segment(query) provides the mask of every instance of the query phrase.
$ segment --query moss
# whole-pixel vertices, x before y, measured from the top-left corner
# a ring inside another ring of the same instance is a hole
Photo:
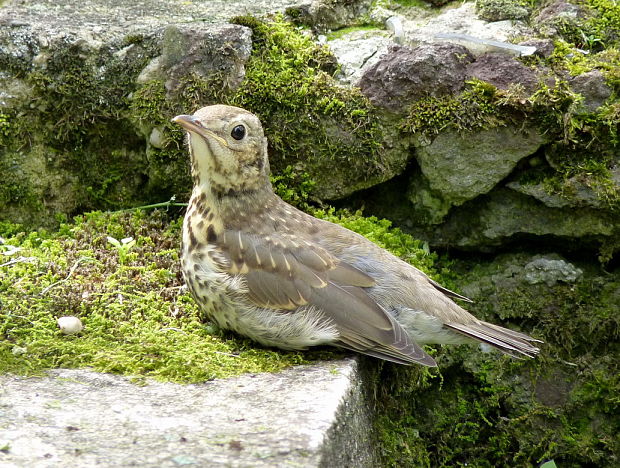
[[[480,0],[476,2],[476,10],[480,17],[483,19],[491,22],[505,20],[522,20],[528,18],[531,13],[531,6],[532,2],[527,0]]]
[[[499,100],[500,92],[494,86],[479,80],[472,80],[467,82],[468,86],[465,91],[455,96],[450,95],[438,97],[431,96],[421,99],[410,106],[408,113],[402,123],[403,130],[407,132],[424,134],[430,136],[437,134],[446,129],[454,129],[461,132],[472,131],[479,129],[501,126],[506,124],[508,116],[502,114]]]
[[[350,26],[346,27],[335,30],[328,33],[327,37],[328,41],[339,39],[344,36],[353,32],[360,31],[376,31],[379,29],[377,25],[373,24],[362,24],[364,25]]]
[[[23,195],[18,198],[5,191],[2,197],[3,216],[12,216],[32,225],[53,225],[55,212],[70,214],[82,209],[121,207],[137,201],[131,187],[136,185],[136,177],[144,176],[146,170],[142,156],[142,143],[124,117],[128,104],[127,97],[133,89],[136,76],[144,66],[152,50],[152,44],[135,42],[125,50],[126,43],[110,44],[95,54],[66,38],[56,39],[64,43],[55,45],[40,55],[36,64],[16,62],[8,67],[28,91],[28,102],[12,102],[13,108],[3,109],[4,121],[0,138],[4,146],[0,156],[6,187]],[[81,187],[74,182],[79,179]]]
[[[73,224],[62,224],[58,232],[49,233],[45,231],[23,232],[20,225],[0,223],[0,236],[5,239],[1,249],[18,248],[0,268],[0,372],[31,374],[53,367],[91,367],[99,371],[151,377],[180,382],[196,382],[248,372],[276,371],[290,366],[341,355],[337,351],[286,352],[264,348],[236,336],[221,332],[208,324],[182,284],[178,254],[181,219],[170,222],[165,213],[156,211],[150,214],[138,211],[115,213],[93,212],[76,218]],[[316,211],[319,216],[342,224],[363,234],[407,260],[432,273],[434,256],[429,254],[418,241],[390,226],[389,222],[353,214]],[[77,335],[65,336],[57,329],[56,318],[67,315],[80,317],[86,329]],[[135,241],[120,241],[130,237]]]
[[[590,271],[577,285],[559,284],[550,289],[547,285],[528,285],[520,282],[511,268],[501,269],[502,261],[492,262],[451,262],[460,274],[460,283],[464,291],[477,302],[469,308],[479,317],[499,323],[517,325],[543,340],[541,356],[534,360],[516,360],[495,354],[485,354],[466,346],[441,348],[435,355],[441,374],[385,365],[379,379],[378,399],[384,412],[378,422],[383,461],[386,466],[466,466],[486,467],[501,466],[532,467],[547,459],[553,459],[561,466],[617,466],[620,449],[617,438],[620,383],[618,364],[620,321],[617,313],[619,276]]]
[[[570,180],[576,178],[594,191],[607,209],[614,211],[620,207],[620,191],[612,179],[610,170],[615,163],[619,144],[620,108],[617,100],[611,99],[595,112],[584,112],[581,105],[584,97],[571,89],[567,81],[556,79],[553,86],[541,81],[537,89],[529,96],[518,85],[505,90],[500,90],[487,83],[477,80],[469,81],[466,90],[456,96],[430,97],[419,100],[410,107],[407,115],[401,124],[403,130],[429,138],[449,128],[463,133],[506,125],[522,125],[524,121],[536,127],[550,142],[545,149],[545,155],[552,167],[551,173],[547,172],[545,177],[551,193],[558,194],[570,199]],[[615,87],[617,70],[613,66],[617,58],[614,51],[606,51],[605,56],[592,59],[586,68],[585,59],[579,59],[575,64],[580,64],[582,70],[600,69],[609,75]],[[561,49],[553,63],[559,67],[566,67],[566,62],[559,66],[559,56],[568,49]]]
[[[599,49],[602,47],[620,47],[620,9],[614,0],[582,0],[582,4],[591,12],[591,16],[581,25],[580,35],[582,40],[581,45],[590,49]],[[577,43],[580,43],[578,38]]]
[[[269,21],[248,17],[234,18],[234,22],[251,28],[253,32],[253,48],[251,56],[245,67],[245,79],[235,91],[227,88],[218,75],[207,79],[188,75],[179,85],[174,95],[168,95],[163,83],[155,81],[143,85],[133,95],[131,109],[132,120],[163,129],[164,146],[152,149],[152,157],[187,162],[182,147],[182,132],[169,122],[170,116],[194,111],[205,105],[221,103],[242,107],[258,115],[262,122],[270,145],[270,164],[276,176],[291,167],[297,173],[312,173],[317,186],[334,185],[330,182],[336,178],[343,180],[359,179],[361,184],[383,175],[386,163],[383,159],[382,133],[375,110],[367,99],[357,90],[340,87],[332,76],[336,71],[335,60],[326,47],[318,46],[312,39],[277,15]]]
[[[232,21],[252,28],[254,41],[252,55],[246,67],[246,77],[241,86],[228,102],[249,109],[261,118],[271,145],[270,162],[277,170],[298,163],[318,181],[334,177],[341,167],[367,178],[383,173],[380,144],[382,136],[374,109],[366,98],[358,90],[340,87],[331,76],[335,71],[335,61],[327,48],[315,44],[309,36],[300,33],[278,16],[271,22],[264,22],[248,17],[237,18]],[[330,175],[323,172],[329,163]]]
[[[146,376],[181,382],[195,382],[247,372],[273,371],[330,355],[320,352],[303,354],[282,352],[259,348],[245,340],[221,333],[203,322],[195,304],[181,284],[178,257],[180,221],[168,225],[164,214],[156,211],[150,215],[136,211],[122,214],[91,213],[77,218],[74,224],[64,224],[56,234],[43,231],[19,232],[16,225],[3,224],[1,235],[6,237],[4,246],[9,245],[21,249],[13,264],[0,266],[0,301],[3,305],[0,320],[0,372],[35,373],[51,367],[91,367],[99,371]],[[64,336],[57,330],[56,317],[75,314],[84,322],[85,330],[78,335]],[[123,251],[107,240],[107,236],[117,239],[133,237],[136,245]]]

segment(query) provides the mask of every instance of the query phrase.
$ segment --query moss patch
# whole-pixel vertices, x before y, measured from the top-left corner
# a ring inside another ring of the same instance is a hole
[[[379,397],[384,413],[377,422],[385,466],[417,466],[424,467],[465,466],[488,467],[503,466],[532,467],[547,459],[554,459],[559,466],[617,466],[620,449],[616,435],[620,425],[618,416],[620,384],[618,363],[620,322],[617,312],[620,277],[591,271],[576,285],[558,284],[551,288],[545,285],[530,285],[520,282],[518,277],[523,265],[517,259],[518,268],[502,270],[502,261],[474,266],[467,262],[457,262],[461,287],[476,303],[470,309],[479,317],[516,328],[521,325],[523,329],[544,340],[541,356],[533,360],[516,360],[496,354],[486,354],[467,346],[441,348],[435,356],[441,373],[435,374],[416,368],[412,369],[386,365],[379,377]]]
[[[245,340],[222,333],[204,322],[196,305],[182,285],[178,257],[180,221],[168,225],[164,214],[156,211],[150,215],[137,211],[132,213],[110,214],[96,212],[77,218],[75,224],[64,224],[56,234],[43,231],[24,233],[15,225],[3,225],[4,244],[0,246],[5,254],[9,249],[18,248],[14,255],[2,257],[0,269],[0,338],[0,372],[35,373],[54,367],[91,367],[99,371],[145,376],[180,382],[195,382],[247,372],[275,371],[326,356],[320,353],[286,353],[257,347]],[[77,335],[65,336],[58,331],[55,319],[65,315],[76,315],[83,321],[86,329]],[[130,248],[119,248],[108,240],[107,235],[117,240],[132,236],[136,243]]]
[[[122,213],[93,212],[76,218],[73,224],[63,224],[58,232],[49,233],[45,231],[23,232],[19,224],[1,223],[0,234],[5,239],[0,246],[2,254],[0,268],[0,372],[31,374],[53,367],[91,367],[95,370],[181,382],[196,382],[248,372],[276,371],[290,366],[341,355],[334,351],[287,352],[263,348],[247,340],[221,332],[208,323],[182,284],[178,254],[181,219],[170,223],[164,212],[133,211]],[[323,218],[340,223],[365,235],[426,270],[432,271],[434,256],[427,253],[419,243],[397,229],[390,228],[389,222],[350,214],[316,211]],[[56,318],[67,315],[78,316],[86,327],[77,335],[65,336],[57,329]]]
[[[131,108],[132,120],[163,129],[164,143],[161,148],[152,149],[152,156],[159,160],[186,161],[186,155],[181,142],[183,134],[177,126],[169,122],[170,117],[179,113],[190,113],[205,105],[221,103],[242,107],[256,114],[261,120],[270,145],[270,164],[275,175],[287,170],[299,173],[311,173],[315,182],[315,188],[338,187],[356,182],[361,186],[370,185],[374,180],[383,178],[390,161],[386,161],[384,151],[381,146],[383,135],[376,112],[367,99],[358,90],[341,87],[332,76],[336,71],[335,60],[327,48],[316,44],[310,37],[284,20],[282,16],[276,16],[270,20],[261,20],[251,17],[237,17],[232,22],[251,28],[253,32],[253,47],[251,56],[245,67],[245,79],[235,91],[227,88],[220,77],[214,76],[208,79],[188,75],[180,84],[174,95],[168,95],[162,82],[153,81],[142,86],[133,95]]]
[[[612,179],[610,170],[616,163],[620,142],[618,130],[620,126],[620,103],[612,98],[595,112],[584,112],[581,107],[583,97],[571,89],[567,81],[556,79],[553,86],[541,81],[537,90],[529,96],[518,85],[502,90],[479,80],[468,81],[466,90],[456,96],[430,97],[419,100],[410,107],[407,115],[401,124],[403,131],[430,138],[446,129],[453,129],[463,133],[509,125],[520,126],[524,121],[539,129],[550,142],[545,149],[545,156],[550,165],[545,172],[545,185],[551,193],[563,196],[570,200],[570,179],[577,178],[596,193],[605,208],[614,211],[620,207],[620,191]],[[577,61],[583,71],[595,69],[600,69],[609,76],[615,93],[619,92],[616,82],[617,71],[613,66],[617,60],[614,51],[606,51],[605,58],[592,59],[586,63],[584,58]],[[566,70],[566,63],[551,60],[557,67]]]

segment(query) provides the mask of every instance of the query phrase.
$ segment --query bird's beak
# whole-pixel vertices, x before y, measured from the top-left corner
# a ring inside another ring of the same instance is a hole
[[[178,115],[172,119],[171,118],[172,122],[176,123],[183,127],[186,131],[197,134],[207,139],[214,139],[224,146],[228,146],[225,140],[213,132],[213,131],[206,128],[192,115]]]

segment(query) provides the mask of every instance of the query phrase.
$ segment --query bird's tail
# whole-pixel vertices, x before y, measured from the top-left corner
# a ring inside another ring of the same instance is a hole
[[[451,323],[445,324],[446,327],[469,337],[490,345],[500,350],[505,353],[515,357],[525,356],[530,357],[535,357],[541,350],[531,343],[542,343],[542,341],[531,337],[525,334],[482,321],[478,322],[469,324]]]

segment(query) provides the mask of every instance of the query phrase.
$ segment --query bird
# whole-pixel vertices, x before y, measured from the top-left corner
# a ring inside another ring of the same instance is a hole
[[[233,331],[266,346],[289,350],[302,350],[321,345],[329,345],[405,365],[418,364],[434,368],[436,361],[421,347],[426,344],[460,344],[480,341],[515,357],[534,357],[539,351],[537,340],[523,333],[480,320],[455,302],[471,300],[440,285],[421,271],[360,235],[341,226],[312,216],[288,204],[275,194],[271,183],[267,140],[260,119],[252,113],[239,107],[218,104],[202,107],[191,115],[178,115],[171,120],[185,129],[190,156],[193,187],[183,224],[180,259],[182,272],[189,291],[205,315],[220,328]]]

